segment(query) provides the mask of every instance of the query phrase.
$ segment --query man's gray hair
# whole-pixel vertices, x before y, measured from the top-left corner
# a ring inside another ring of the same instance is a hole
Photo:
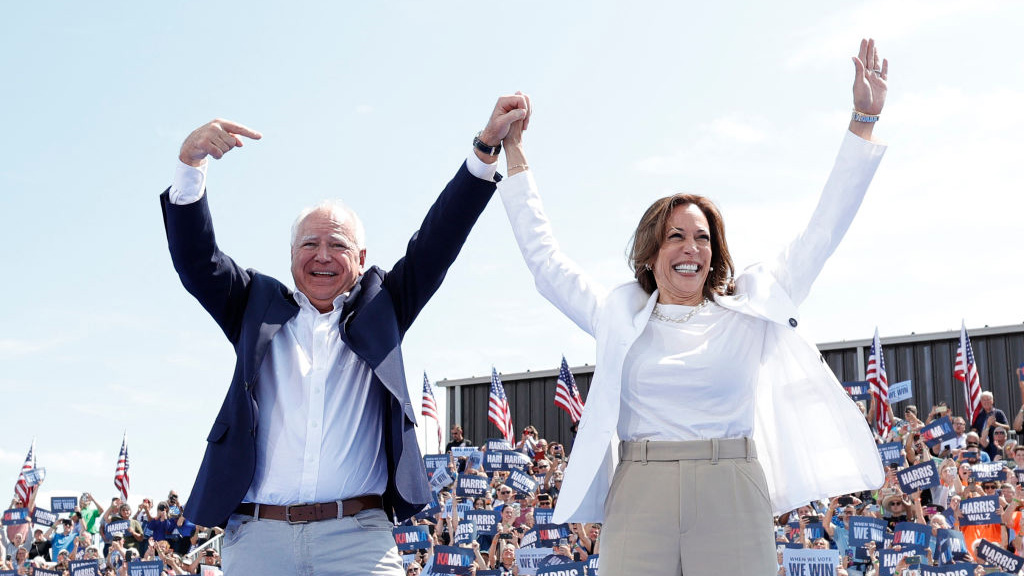
[[[339,221],[351,223],[352,232],[356,237],[352,239],[356,244],[357,248],[361,250],[365,248],[365,229],[357,213],[340,200],[323,200],[315,205],[308,207],[301,211],[294,221],[291,228],[291,246],[293,247],[297,244],[299,227],[302,221],[311,214],[322,211],[329,213]]]

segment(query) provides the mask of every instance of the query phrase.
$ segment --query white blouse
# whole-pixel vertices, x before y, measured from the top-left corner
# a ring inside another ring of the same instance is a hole
[[[684,323],[665,321],[652,316],[640,336],[629,349],[623,366],[618,435],[622,440],[637,441],[645,440],[668,441],[750,437],[753,433],[755,388],[767,325],[767,321],[710,304]],[[681,318],[694,307],[680,305],[659,305],[658,311],[666,317]]]

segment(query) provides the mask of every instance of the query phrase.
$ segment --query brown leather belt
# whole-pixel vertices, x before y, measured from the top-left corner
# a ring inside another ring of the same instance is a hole
[[[263,519],[282,521],[297,524],[339,518],[338,509],[339,501],[321,503],[301,504],[283,506],[262,504],[258,504],[258,518]],[[364,510],[383,508],[382,496],[377,495],[366,495],[340,501],[342,516],[352,516]],[[235,513],[244,515],[257,516],[257,504],[251,503],[242,503],[235,509]]]

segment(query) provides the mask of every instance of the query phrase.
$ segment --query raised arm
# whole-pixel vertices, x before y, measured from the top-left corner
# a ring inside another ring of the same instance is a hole
[[[868,140],[872,136],[873,126],[877,121],[885,102],[888,63],[878,55],[873,40],[862,40],[859,55],[854,57],[855,71],[853,90],[855,108],[849,129],[815,210],[806,229],[794,240],[780,256],[773,272],[794,303],[798,306],[806,297],[812,284],[828,259],[837,247],[852,222],[885,150],[884,146]]]
[[[538,291],[583,330],[593,335],[597,311],[606,294],[606,289],[593,281],[578,265],[562,253],[546,215],[536,185],[528,168],[521,132],[528,126],[524,122],[513,124],[503,143],[505,150],[509,177],[499,183],[498,188],[516,240],[527,266],[534,277]]]

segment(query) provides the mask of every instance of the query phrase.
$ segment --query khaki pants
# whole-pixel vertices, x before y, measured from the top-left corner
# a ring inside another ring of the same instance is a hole
[[[600,540],[599,573],[603,576],[667,575],[708,576],[714,575],[771,576],[778,572],[772,509],[763,472],[757,460],[753,441],[749,439],[718,439],[702,441],[674,442],[621,442],[620,463],[615,472],[605,510],[605,522]]]

